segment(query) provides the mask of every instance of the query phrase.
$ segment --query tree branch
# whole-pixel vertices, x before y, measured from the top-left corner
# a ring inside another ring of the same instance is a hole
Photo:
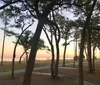
[[[21,0],[17,0],[12,2],[12,0],[8,3],[6,4],[5,4],[2,6],[0,6],[0,10],[3,9],[8,6],[12,4],[14,4],[20,2],[21,2]]]
[[[74,3],[75,2],[71,3],[67,3],[67,2],[62,3],[60,2],[55,5],[58,5],[60,6],[65,5],[71,5],[72,6],[73,5],[79,7],[86,5],[92,2],[90,1],[88,1],[88,2],[80,4]]]

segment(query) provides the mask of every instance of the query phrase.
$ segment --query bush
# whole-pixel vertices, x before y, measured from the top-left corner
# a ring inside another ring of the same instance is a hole
[[[75,62],[78,58],[78,56],[74,56],[74,57]]]

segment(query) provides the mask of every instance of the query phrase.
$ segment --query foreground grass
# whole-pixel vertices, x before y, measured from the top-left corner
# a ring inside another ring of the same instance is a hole
[[[0,66],[0,72],[4,72],[11,71],[12,66],[11,62],[4,62],[4,65]],[[17,62],[15,62],[15,70],[24,69],[25,69],[26,65],[26,62],[22,62],[21,64]],[[35,66],[36,67],[42,66],[49,65],[50,62],[48,61],[43,62],[45,61],[36,61]]]
[[[86,62],[84,65],[84,72],[83,70],[84,74],[84,81],[87,81],[94,84],[95,85],[100,85],[100,62],[96,62],[95,65],[96,71],[92,72],[94,73],[89,73],[88,70],[88,65]],[[76,69],[69,68],[68,70],[67,67],[66,67],[62,68],[59,68],[59,74],[64,75],[70,77],[72,77],[78,79],[79,75],[78,77],[78,68],[77,68],[79,66],[77,66],[73,68],[75,68]],[[50,73],[50,69],[44,69],[40,70],[36,71],[36,72],[49,73]],[[74,65],[69,65],[71,66],[67,66],[69,67],[73,67],[73,66]],[[73,85],[74,85],[74,84],[73,83]]]
[[[34,74],[32,78],[32,85],[78,85],[78,83],[74,81],[69,78],[65,79],[66,78],[62,78],[55,80],[50,79],[50,76],[46,76],[41,74],[41,75]],[[93,72],[95,73],[88,73],[88,65],[86,62],[84,65],[84,80],[94,84],[95,85],[100,85],[100,62],[98,62],[100,61],[96,62],[95,67],[96,65],[96,71]],[[78,78],[78,69],[73,69],[69,68],[71,69],[63,68],[59,68],[59,74],[72,77],[77,78]],[[38,66],[50,64],[50,61],[37,61],[36,65]],[[37,72],[48,73],[50,73],[50,69],[44,69],[40,70],[35,71]],[[23,78],[23,73],[21,74],[16,74],[16,78],[17,77],[21,76],[22,77],[18,79],[21,79],[21,83],[23,79],[22,76]],[[5,82],[7,78],[8,80],[9,75],[7,75],[2,78],[5,78]],[[9,85],[13,85],[11,82]],[[38,81],[39,82],[34,82],[34,81]],[[23,64],[25,64],[24,61]],[[72,64],[71,68],[73,66]],[[16,79],[15,83],[17,81]],[[18,64],[17,66],[19,67]],[[78,67],[77,65],[76,68]],[[4,85],[6,85],[5,83]],[[18,85],[17,83],[16,85]]]

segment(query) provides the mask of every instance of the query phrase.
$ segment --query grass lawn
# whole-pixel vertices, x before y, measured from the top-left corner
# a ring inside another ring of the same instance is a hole
[[[59,73],[60,75],[64,75],[67,77],[65,78],[66,77],[61,77],[58,79],[52,80],[49,75],[43,75],[42,73],[50,73],[51,70],[49,69],[51,68],[39,70],[36,70],[36,72],[40,72],[41,74],[33,74],[32,79],[31,85],[78,85],[78,84],[75,80],[71,79],[71,77],[79,79],[78,78],[78,71],[77,67],[79,66],[76,65],[75,69],[69,68],[66,67],[73,67],[73,65],[69,65],[69,66],[62,68],[64,67],[60,67],[59,69]],[[94,84],[95,85],[100,85],[100,61],[99,61],[95,63],[96,71],[93,72],[95,73],[88,73],[88,65],[86,62],[84,65],[84,81],[87,81]],[[7,75],[3,77],[0,78],[0,85],[22,85],[23,77],[24,74],[22,73],[20,74],[16,74],[16,78],[14,79],[9,79],[9,75]],[[50,61],[36,61],[36,66],[40,66],[49,65],[50,63]],[[21,69],[23,66],[23,68],[25,67],[25,63],[24,61],[21,65],[16,62],[16,69]],[[11,64],[12,63],[7,63],[9,64],[5,65],[6,67],[7,65],[10,66]]]
[[[87,81],[94,84],[95,85],[100,85],[100,62],[96,62],[95,65],[96,71],[93,72],[95,73],[89,73],[88,71],[88,67],[87,63],[85,64],[84,65],[84,81]],[[69,76],[67,77],[71,76],[70,77],[78,78],[78,69],[74,69],[68,68],[68,70],[66,66],[65,68],[59,68],[59,74]],[[36,71],[36,72],[49,73],[50,73],[50,69],[44,69],[40,70]],[[73,67],[73,65],[69,65],[68,67]],[[74,67],[76,68],[79,66]]]
[[[50,78],[50,76],[43,75],[33,74],[32,78],[30,79],[32,79],[31,84],[32,85],[78,85],[77,82],[73,81],[73,80],[61,78],[57,79],[54,80]],[[15,79],[6,78],[2,78],[2,80],[0,77],[0,85],[22,85],[23,79],[22,73],[19,77],[18,75]]]
[[[0,72],[4,72],[11,71],[12,66],[11,62],[3,62],[5,63],[1,66],[0,67]],[[26,62],[22,62],[20,65],[18,62],[15,62],[15,70],[24,69],[25,69],[26,65]],[[50,61],[36,61],[35,66],[36,67],[48,65],[50,64]]]
[[[11,71],[12,66],[11,62],[8,62],[6,60],[2,66],[0,66],[0,72],[4,72]],[[49,60],[36,60],[35,65],[35,67],[38,67],[50,65],[51,61]],[[22,62],[20,65],[16,60],[15,65],[15,70],[24,69],[25,69],[26,65],[26,62]],[[62,60],[60,60],[60,64],[62,64]],[[69,60],[68,63],[72,62],[73,61]]]

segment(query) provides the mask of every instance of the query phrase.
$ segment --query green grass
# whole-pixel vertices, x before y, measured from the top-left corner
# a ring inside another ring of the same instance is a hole
[[[1,66],[0,67],[0,72],[12,71],[11,70],[12,66],[11,62],[6,62],[8,61],[4,62],[5,63]],[[35,67],[46,66],[46,65],[50,65],[50,61],[49,60],[43,61],[39,61],[39,60],[35,62]],[[18,62],[15,62],[15,70],[24,69],[25,69],[26,65],[26,62],[22,62],[20,65]]]
[[[11,71],[12,66],[11,62],[9,62],[5,61],[1,67],[0,65],[0,72],[4,72]],[[37,67],[46,66],[51,64],[51,60],[36,60],[35,63],[35,67]],[[26,62],[25,61],[20,64],[16,61],[15,64],[15,70],[24,69],[25,69],[26,65]],[[67,61],[69,60],[65,61],[68,63],[73,62],[71,60]],[[59,63],[62,64],[62,60],[60,60]]]
[[[5,63],[1,66],[0,67],[0,72],[12,71],[11,70],[12,66],[11,62],[3,62]],[[15,70],[20,69],[24,69],[25,67],[25,63],[20,64],[17,62],[15,62]]]
[[[92,83],[95,85],[100,85],[100,67],[100,62],[98,61],[99,62],[95,62],[96,68],[97,69],[99,69],[99,70],[97,70],[92,74],[88,73],[88,64],[85,64],[84,67],[84,80]],[[79,78],[78,77],[78,70],[73,69],[71,70],[66,69],[65,68],[65,73],[63,74],[75,77]],[[58,80],[54,81],[57,83],[58,82],[58,85],[60,84],[61,85],[77,85],[77,83],[73,82],[69,81],[71,80],[65,80],[67,81],[63,80],[59,81],[61,82],[57,81]],[[36,61],[35,66],[36,67],[48,65],[50,65],[50,60],[45,60],[47,61]],[[11,62],[6,62],[4,65],[5,68],[1,69],[0,70],[1,71],[6,70],[4,71],[10,70]],[[21,63],[23,64],[19,64],[17,61],[16,63],[16,67],[14,68],[19,69],[25,68],[25,64],[27,63],[23,62]],[[9,75],[4,75],[6,76],[2,76],[2,78],[8,78],[11,76]],[[23,73],[19,74],[15,74],[16,77],[20,75],[23,75]],[[61,72],[63,72],[64,71],[63,68]],[[69,63],[71,62],[73,61],[69,61]],[[59,62],[62,63],[62,61]],[[2,68],[1,66],[0,68]],[[50,69],[49,70],[50,72]]]
[[[11,62],[9,62],[5,61],[3,66],[0,66],[0,72],[12,71],[11,70],[12,66]],[[36,67],[46,66],[51,64],[51,60],[36,60],[35,64],[35,68]],[[16,61],[15,64],[15,70],[25,69],[26,65],[26,62],[25,61],[20,64]],[[99,61],[97,62],[96,63],[96,67],[99,67],[100,63]],[[66,62],[67,64],[72,62],[72,60],[66,60]],[[62,64],[62,60],[61,61],[60,59],[59,64]]]

